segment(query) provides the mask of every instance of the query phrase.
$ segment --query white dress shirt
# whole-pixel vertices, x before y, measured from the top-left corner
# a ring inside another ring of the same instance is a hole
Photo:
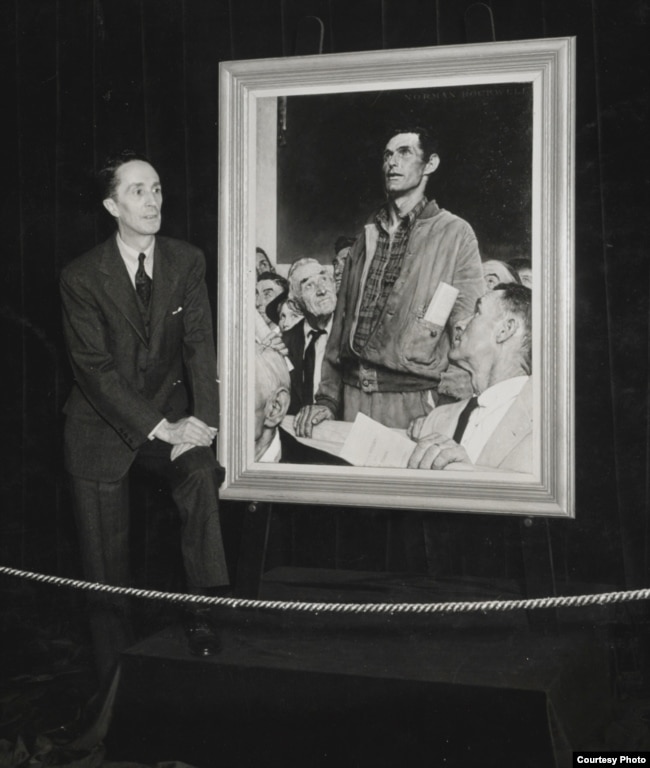
[[[256,461],[267,463],[278,463],[281,458],[281,442],[278,428],[276,430],[273,439],[262,456]]]
[[[153,279],[155,238],[148,248],[143,251],[135,249],[124,242],[118,232],[117,237],[117,243],[120,254],[129,274],[133,286],[135,289],[135,277],[139,264],[138,257],[140,253],[145,252],[145,259],[144,263],[145,271],[149,277]]]
[[[480,394],[478,398],[478,407],[471,412],[467,425],[461,440],[461,444],[465,449],[471,461],[476,463],[484,447],[507,411],[519,394],[528,380],[529,376],[516,376],[502,381],[490,387]]]

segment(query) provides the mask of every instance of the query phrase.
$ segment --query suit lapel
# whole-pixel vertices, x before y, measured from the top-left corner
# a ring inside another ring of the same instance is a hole
[[[498,467],[513,449],[527,435],[532,431],[532,383],[530,379],[525,385],[520,395],[515,400],[487,442],[478,459],[476,464]]]
[[[152,337],[168,310],[170,301],[178,281],[178,271],[172,254],[161,246],[157,238],[154,254],[154,269],[151,311],[151,333]]]
[[[295,412],[305,404],[302,401],[302,378],[304,343],[304,320],[301,320],[295,325],[283,334],[282,338],[286,345],[293,368],[290,373],[291,387],[291,413]]]
[[[433,410],[432,415],[431,429],[426,432],[423,437],[430,432],[437,432],[452,437],[454,433],[458,420],[460,414],[467,402],[467,399],[455,403],[442,406]]]
[[[106,243],[100,259],[100,270],[102,274],[104,287],[107,294],[132,326],[145,345],[148,344],[144,322],[137,301],[136,295],[127,270],[119,251],[115,237],[111,237]]]
[[[302,382],[302,373],[304,358],[303,359],[305,345],[304,332],[304,326],[305,320],[303,319],[291,328],[287,333],[287,344],[289,355],[296,372],[298,379]]]

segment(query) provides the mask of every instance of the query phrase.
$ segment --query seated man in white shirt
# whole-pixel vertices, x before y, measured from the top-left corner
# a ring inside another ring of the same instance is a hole
[[[254,432],[255,448],[254,456],[256,462],[274,463],[327,464],[344,465],[348,463],[334,455],[298,441],[288,432],[280,426],[289,409],[291,382],[286,357],[271,347],[256,343],[255,348],[256,379]]]
[[[303,320],[297,323],[282,335],[283,340],[288,350],[288,355],[293,367],[291,374],[291,399],[288,413],[293,415],[298,413],[303,406],[312,404],[321,379],[321,369],[328,338],[331,331],[333,315],[336,305],[337,298],[335,281],[330,269],[313,258],[300,258],[291,265],[288,274],[290,298],[304,316]]]
[[[456,338],[449,355],[450,360],[470,373],[474,396],[466,400],[436,408],[428,415],[412,422],[407,433],[417,444],[409,461],[409,468],[443,469],[452,462],[519,472],[532,473],[532,435],[533,431],[531,367],[532,363],[531,292],[528,287],[516,283],[500,284],[477,301],[474,315],[456,327]]]

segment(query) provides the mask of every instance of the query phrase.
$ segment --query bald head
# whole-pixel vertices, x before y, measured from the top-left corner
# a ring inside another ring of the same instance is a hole
[[[255,398],[255,419],[254,428],[255,450],[255,461],[259,460],[271,443],[278,427],[287,413],[290,402],[290,375],[285,359],[280,353],[271,348],[256,343],[255,348],[255,375],[256,379]]]
[[[260,344],[256,344],[255,354],[256,358],[256,391],[262,395],[265,401],[280,387],[290,388],[290,377],[288,368],[284,358],[280,353],[270,347],[265,347]]]

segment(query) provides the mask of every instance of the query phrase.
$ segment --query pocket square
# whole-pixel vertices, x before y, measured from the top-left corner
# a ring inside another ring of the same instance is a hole
[[[181,306],[179,306],[176,310],[172,311],[171,315],[175,315],[182,311],[183,307]]]

